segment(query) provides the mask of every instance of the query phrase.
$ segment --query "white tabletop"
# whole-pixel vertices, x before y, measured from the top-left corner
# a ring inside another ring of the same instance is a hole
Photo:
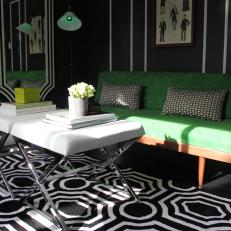
[[[18,121],[26,120],[34,118],[39,118],[44,117],[45,119],[45,114],[48,112],[35,113],[24,115],[9,115],[9,114],[4,112],[4,110],[0,110],[0,131],[7,133],[11,133],[10,132],[14,123]]]
[[[71,130],[65,128],[50,124],[44,123],[41,118],[35,118],[33,119],[23,120],[15,123],[11,131],[11,135],[31,143],[63,155],[67,155],[77,153],[94,149],[110,145],[124,141],[142,136],[145,133],[141,124],[137,122],[122,120],[117,121],[84,128],[77,129]]]

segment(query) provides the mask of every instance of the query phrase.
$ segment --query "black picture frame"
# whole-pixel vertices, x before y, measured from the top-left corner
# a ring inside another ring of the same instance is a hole
[[[193,46],[194,44],[194,0],[155,0],[153,9],[154,15],[154,20],[152,44],[153,47],[158,47],[189,46]]]

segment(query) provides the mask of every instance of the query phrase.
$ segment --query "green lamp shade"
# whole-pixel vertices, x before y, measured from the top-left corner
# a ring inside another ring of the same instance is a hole
[[[31,24],[26,22],[23,23],[16,27],[16,29],[26,34],[31,35],[33,33],[33,29]]]
[[[57,23],[58,27],[62,29],[63,30],[69,31],[73,31],[77,30],[82,26],[82,22],[81,21],[73,12],[69,11],[67,12],[63,15],[63,16],[58,19]]]

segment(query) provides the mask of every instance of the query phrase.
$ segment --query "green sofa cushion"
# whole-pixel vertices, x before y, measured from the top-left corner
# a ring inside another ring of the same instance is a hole
[[[46,72],[43,70],[40,70],[36,71],[12,71],[14,72],[8,71],[6,73],[6,77],[7,81],[16,80],[28,80],[41,81],[45,81],[46,79]]]
[[[132,121],[136,121],[140,122],[144,126],[145,134],[153,137],[158,139],[171,141],[179,143],[188,144],[200,147],[223,152],[231,153],[231,119],[225,119],[219,122],[199,119],[187,117],[175,116],[164,116],[159,113],[152,110],[144,109],[138,111],[134,111],[117,107],[102,106],[102,111],[107,112],[113,112],[117,114],[120,119],[127,119]]]
[[[186,89],[226,89],[231,92],[231,75],[215,74],[186,73],[150,72],[142,72],[114,71],[112,72],[104,72],[100,73],[97,87],[96,96],[95,98],[98,103],[100,98],[102,87],[104,82],[119,84],[140,84],[144,86],[143,104],[143,108],[152,110],[156,113],[161,112],[164,104],[168,87],[174,87]],[[231,98],[229,95],[226,105],[224,114],[226,118],[231,118]]]

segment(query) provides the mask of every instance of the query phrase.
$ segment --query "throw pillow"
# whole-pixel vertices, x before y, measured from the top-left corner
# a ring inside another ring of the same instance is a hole
[[[46,81],[42,81],[32,80],[26,79],[21,81],[21,86],[19,87],[26,88],[38,88],[42,87],[45,82]]]
[[[119,106],[124,107],[135,110],[139,109],[140,105],[141,92],[142,86],[138,85],[120,85],[108,83],[104,83],[103,86],[99,103],[102,105]]]
[[[212,120],[217,121],[222,119],[223,113],[223,108],[227,91],[225,90],[192,90],[172,88],[168,88],[167,93],[166,100],[163,107],[162,114],[165,115],[176,115],[189,116],[204,119]]]
[[[11,80],[7,82],[7,85],[11,88],[13,89],[19,86],[20,82],[19,80]]]

